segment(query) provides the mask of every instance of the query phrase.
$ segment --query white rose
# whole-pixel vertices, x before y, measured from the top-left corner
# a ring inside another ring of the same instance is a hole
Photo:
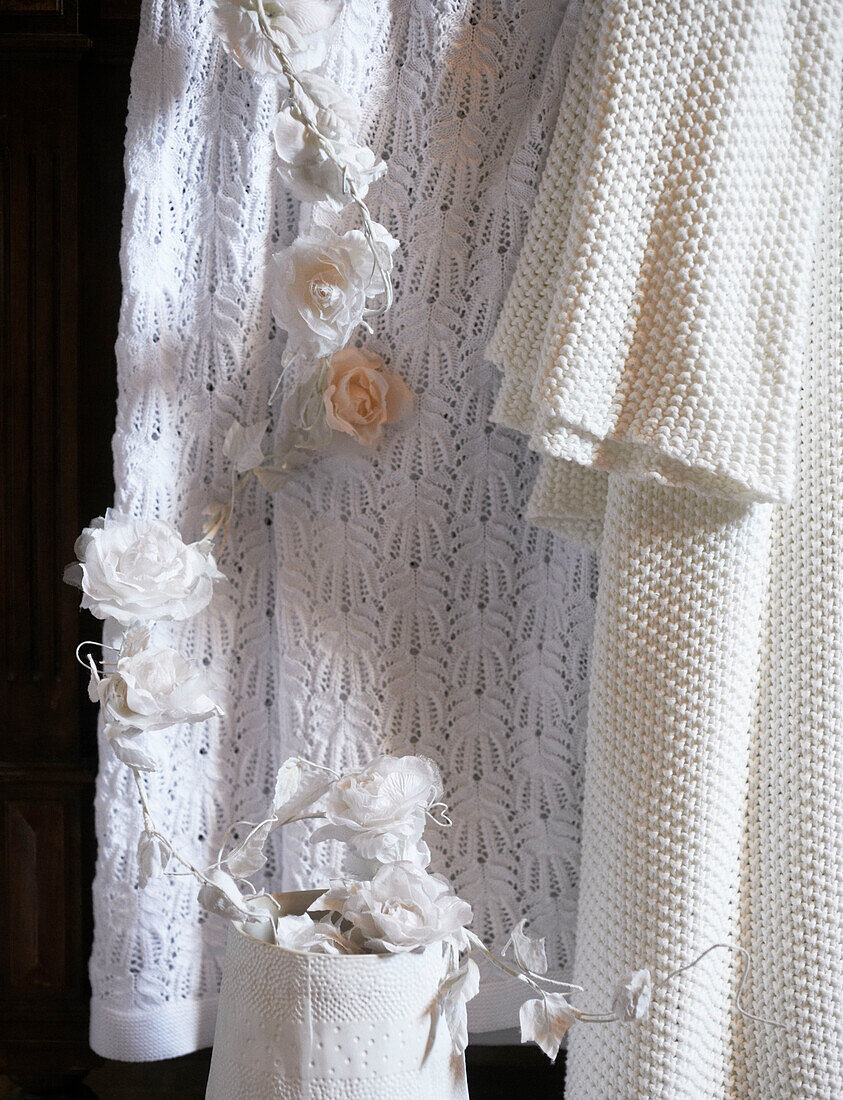
[[[425,867],[430,859],[429,849],[422,839],[426,811],[442,797],[442,784],[438,767],[426,757],[412,756],[396,757],[384,755],[375,758],[361,771],[343,776],[330,789],[325,807],[326,825],[314,832],[312,840],[333,839],[348,843],[360,857],[386,863],[398,860],[411,861]]]
[[[460,949],[465,946],[464,928],[472,919],[471,907],[456,896],[447,881],[437,875],[431,875],[414,864],[404,861],[383,865],[371,881],[345,881],[333,883],[331,889],[311,905],[311,911],[333,910],[354,927],[350,938],[359,940],[367,951],[374,953],[395,953],[415,950],[449,939]]]
[[[274,256],[277,278],[271,303],[275,317],[288,334],[288,347],[294,354],[303,353],[319,359],[343,348],[362,319],[368,298],[385,291],[384,280],[362,231],[353,229],[341,236],[325,228],[317,227],[312,232],[297,239],[291,246]],[[392,254],[399,243],[375,222],[373,229],[374,245],[383,271],[388,274],[392,267]]]
[[[214,581],[224,578],[214,562],[211,543],[206,541],[185,545],[174,525],[159,519],[134,519],[109,509],[104,518],[96,520],[77,540],[75,549],[79,562],[67,567],[64,580],[81,587],[83,594],[81,605],[100,619],[113,618],[124,627],[134,621],[181,620],[191,618],[205,608],[211,600]]]
[[[342,0],[265,0],[264,7],[269,25],[284,52],[297,70],[317,69],[325,61],[331,33],[342,6]],[[211,20],[225,51],[241,67],[258,74],[284,75],[281,64],[270,42],[263,34],[259,25],[256,0],[212,0]]]
[[[127,633],[114,673],[98,679],[95,687],[106,721],[141,732],[162,730],[178,723],[194,723],[222,714],[221,709],[211,696],[208,678],[204,672],[173,649],[153,647],[149,643],[149,632],[143,628],[135,628]]]
[[[313,132],[304,125],[294,108],[287,108],[278,114],[273,129],[274,140],[280,163],[279,171],[286,185],[294,196],[305,202],[327,201],[335,209],[340,209],[350,200],[341,166],[345,168],[345,178],[355,187],[358,197],[365,198],[371,183],[382,176],[386,170],[384,162],[378,159],[370,148],[355,141],[349,131],[341,130],[323,134],[339,163],[332,160]]]
[[[165,729],[178,723],[195,723],[221,714],[222,710],[211,696],[207,676],[173,649],[149,646],[149,630],[138,626],[127,633],[114,672],[102,678],[93,665],[89,695],[100,703],[106,723],[105,732],[116,755],[125,763],[143,770],[157,770],[158,759],[146,735]]]

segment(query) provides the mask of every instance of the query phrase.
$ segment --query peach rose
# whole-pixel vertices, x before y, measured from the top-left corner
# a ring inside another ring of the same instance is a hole
[[[365,349],[345,348],[332,356],[324,397],[326,421],[329,427],[352,436],[361,444],[374,445],[381,440],[383,424],[398,421],[408,414],[412,406],[413,394],[400,377],[385,370],[383,360]]]

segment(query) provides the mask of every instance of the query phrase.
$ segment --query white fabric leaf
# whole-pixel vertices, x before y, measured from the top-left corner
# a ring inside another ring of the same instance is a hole
[[[283,810],[294,798],[302,783],[302,765],[299,759],[295,757],[290,757],[282,764],[277,773],[272,806],[272,815],[278,817]]]
[[[92,703],[99,703],[99,694],[98,687],[101,677],[93,658],[90,654],[87,659],[91,674],[88,687],[88,697]]]
[[[157,836],[144,831],[139,839],[137,852],[138,868],[138,885],[140,889],[144,889],[150,880],[161,875],[169,862],[170,854],[169,848],[163,840]]]
[[[298,758],[290,757],[282,764],[277,774],[272,803],[260,828],[250,830],[241,844],[235,847],[224,860],[227,870],[236,878],[245,878],[259,870],[265,865],[266,859],[263,849],[269,834],[286,820],[303,812],[327,791],[334,780],[329,773],[310,767]]]
[[[328,919],[317,921],[307,915],[284,915],[275,921],[275,944],[293,950],[322,954],[344,954],[359,953],[359,949],[346,938],[335,924]]]
[[[559,993],[546,993],[543,998],[528,1001],[522,1004],[520,1011],[521,1039],[522,1043],[534,1041],[551,1060],[555,1061],[563,1038],[568,1029],[578,1019],[578,1012],[568,1002],[564,995]]]
[[[545,940],[542,936],[534,938],[526,933],[526,920],[522,919],[514,928],[504,949],[504,953],[511,944],[516,961],[523,969],[539,975],[544,975],[548,968]]]
[[[634,1022],[645,1018],[648,1013],[652,996],[652,981],[650,971],[646,968],[631,973],[616,986],[613,998],[612,1009],[621,1022]]]
[[[156,771],[160,769],[160,762],[158,758],[149,748],[147,742],[147,736],[138,731],[115,725],[107,725],[104,732],[116,757],[125,764],[143,771]]]
[[[308,810],[321,798],[325,795],[334,782],[334,777],[329,773],[297,758],[291,758],[283,763],[277,775],[274,796],[270,814],[276,818],[279,824]]]
[[[224,861],[226,867],[234,877],[245,878],[259,870],[265,865],[266,859],[263,850],[267,838],[272,829],[274,822],[266,821],[257,829],[250,829],[244,841],[232,850]]]
[[[235,420],[227,431],[223,445],[223,452],[230,460],[238,473],[244,473],[261,465],[265,458],[262,448],[262,444],[269,422],[268,418],[246,427]]]
[[[467,1015],[465,1009],[466,1003],[478,994],[480,985],[480,971],[475,961],[468,956],[460,968],[450,973],[442,982],[439,987],[438,997],[439,1005],[451,1035],[455,1053],[462,1054],[468,1045]]]
[[[261,466],[254,469],[255,475],[268,493],[273,494],[279,491],[288,482],[291,470],[284,461],[279,463]]]
[[[211,868],[203,872],[210,881],[202,885],[198,894],[199,903],[210,912],[231,920],[250,922],[260,920],[260,916],[249,910],[244,897],[232,877],[220,868]]]

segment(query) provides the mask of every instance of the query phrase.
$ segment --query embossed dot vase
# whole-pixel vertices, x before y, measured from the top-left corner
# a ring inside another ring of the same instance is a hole
[[[261,941],[234,924],[229,931],[211,1067],[205,1100],[468,1100],[464,1057],[455,1055],[447,1028],[436,1012],[436,994],[448,964],[443,949],[434,946],[418,954],[332,956],[302,953]],[[286,913],[302,914],[320,891],[275,895]]]

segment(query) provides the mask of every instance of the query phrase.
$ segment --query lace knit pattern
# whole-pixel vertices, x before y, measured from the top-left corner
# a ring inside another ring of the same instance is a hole
[[[356,459],[322,456],[273,498],[254,484],[241,503],[220,564],[230,578],[204,615],[161,633],[219,677],[228,717],[173,732],[169,767],[151,781],[151,801],[160,824],[198,862],[212,859],[228,821],[260,812],[273,770],[290,751],[343,767],[381,750],[425,752],[441,765],[456,826],[434,834],[434,864],[474,906],[476,931],[498,945],[521,915],[549,937],[552,965],[566,971],[571,961],[576,907],[585,698],[596,579],[593,558],[522,522],[537,463],[514,435],[488,426],[496,378],[482,357],[522,240],[563,86],[573,18],[545,0],[428,0],[406,5],[348,0],[328,71],[363,104],[367,141],[389,161],[389,176],[370,192],[372,214],[404,242],[396,268],[396,304],[367,339],[418,393],[415,417],[391,431],[380,451]],[[228,484],[220,443],[231,419],[257,420],[276,376],[282,347],[263,298],[267,261],[313,215],[281,190],[268,131],[276,105],[276,88],[234,68],[214,43],[201,1],[147,0],[135,64],[127,144],[127,192],[122,260],[125,290],[118,347],[120,392],[115,450],[118,506],[137,515],[164,515],[192,539],[201,527],[203,507]],[[129,1059],[170,1057],[211,1043],[225,927],[199,911],[190,881],[160,878],[138,893],[134,854],[140,822],[128,775],[103,747],[97,802],[98,854],[91,1042],[105,1056]],[[309,847],[292,833],[278,838],[260,885],[315,885],[338,869],[333,846]],[[488,984],[474,1011],[475,1028],[513,1026],[519,993]]]

